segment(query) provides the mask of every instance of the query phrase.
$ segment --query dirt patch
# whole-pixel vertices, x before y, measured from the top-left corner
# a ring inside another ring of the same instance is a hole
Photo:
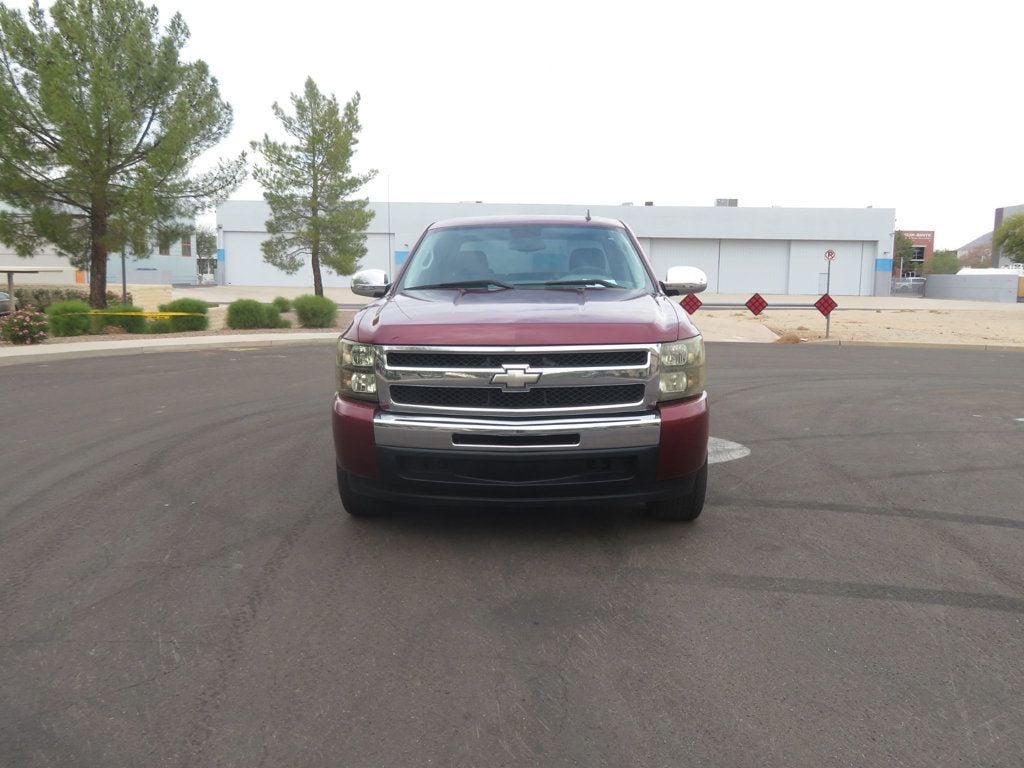
[[[968,309],[952,312],[929,310],[836,310],[832,315],[830,338],[843,341],[1024,346],[1024,303],[1003,309],[995,310]],[[760,323],[767,326],[781,337],[793,332],[810,341],[825,339],[825,318],[815,311],[781,310],[774,312],[767,312],[757,318],[750,316],[747,321]]]

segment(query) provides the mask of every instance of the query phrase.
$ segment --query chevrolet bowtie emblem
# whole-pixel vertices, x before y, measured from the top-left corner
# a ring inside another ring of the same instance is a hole
[[[529,389],[529,385],[536,383],[541,377],[542,373],[528,371],[528,366],[515,366],[503,365],[504,371],[493,376],[491,380],[491,384],[501,384],[505,390],[515,390],[524,391]]]

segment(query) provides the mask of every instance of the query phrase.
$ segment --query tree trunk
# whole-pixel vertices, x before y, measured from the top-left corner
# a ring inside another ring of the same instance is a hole
[[[104,309],[107,305],[106,298],[108,255],[106,239],[107,229],[107,215],[105,211],[96,212],[95,208],[91,218],[90,292],[89,303],[95,309]]]
[[[311,264],[314,281],[314,292],[316,296],[323,296],[323,288],[321,274],[319,254],[319,244],[315,239],[311,251]]]
[[[316,296],[323,296],[323,289],[319,256],[320,248],[319,212],[318,181],[315,161],[312,170],[312,194],[311,201],[312,205],[311,216],[311,264],[314,281],[314,292]]]
[[[319,257],[314,250],[311,262],[312,260],[313,270],[313,293],[319,296],[324,296],[324,282],[319,275]]]

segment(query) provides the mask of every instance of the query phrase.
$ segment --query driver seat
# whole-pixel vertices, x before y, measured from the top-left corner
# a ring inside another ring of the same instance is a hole
[[[606,255],[600,248],[592,247],[576,248],[571,252],[569,262],[569,274],[582,274],[592,277],[606,277],[608,273],[608,267]]]
[[[479,280],[488,279],[494,276],[485,253],[479,250],[465,250],[452,253],[447,260],[447,275],[446,280],[454,282],[472,280]]]

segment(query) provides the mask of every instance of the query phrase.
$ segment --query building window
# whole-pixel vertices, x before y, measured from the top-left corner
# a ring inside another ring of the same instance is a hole
[[[165,238],[160,237],[158,244],[158,251],[159,255],[165,256],[170,255],[170,242]]]
[[[918,247],[914,247],[914,255],[910,261],[917,262],[923,262],[924,260],[925,248],[921,246],[916,246]]]
[[[186,236],[182,238],[181,243],[182,256],[191,258],[192,254],[191,243],[190,237]]]

